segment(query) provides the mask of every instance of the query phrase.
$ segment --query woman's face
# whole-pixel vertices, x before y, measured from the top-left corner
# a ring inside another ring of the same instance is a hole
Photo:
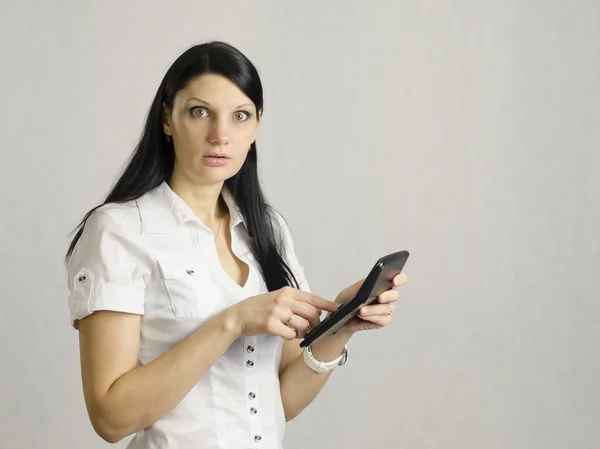
[[[235,84],[225,77],[214,74],[206,74],[191,80],[188,86],[176,93],[172,110],[165,110],[164,133],[172,137],[175,154],[174,176],[182,176],[194,183],[207,184],[222,182],[234,176],[241,168],[259,129],[259,118],[254,104]],[[211,153],[218,153],[227,159],[207,157]]]

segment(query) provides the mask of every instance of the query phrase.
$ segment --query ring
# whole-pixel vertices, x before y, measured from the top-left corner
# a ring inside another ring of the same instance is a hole
[[[295,313],[292,313],[285,324],[289,327],[293,329],[292,325],[291,327],[291,322],[295,316]]]

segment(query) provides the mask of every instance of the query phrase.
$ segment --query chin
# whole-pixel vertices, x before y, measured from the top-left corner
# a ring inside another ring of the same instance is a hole
[[[196,171],[198,177],[202,179],[206,182],[215,183],[224,181],[236,175],[242,167],[236,167],[235,169],[230,166],[218,167],[211,167],[203,165],[200,169]]]

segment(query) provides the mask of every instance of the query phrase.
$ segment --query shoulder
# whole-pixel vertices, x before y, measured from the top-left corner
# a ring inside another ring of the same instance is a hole
[[[281,227],[286,227],[287,229],[287,223],[285,219],[281,213],[276,209],[272,207],[270,209],[272,221],[274,222],[276,226]]]
[[[279,248],[284,251],[285,254],[295,254],[294,243],[289,223],[281,212],[274,208],[271,208],[275,232],[278,240]]]
[[[141,221],[139,211],[136,200],[123,203],[111,203],[102,205],[91,214],[86,224],[85,228],[92,232],[103,232],[107,231],[122,234],[135,235],[141,233]]]
[[[125,203],[111,203],[100,206],[91,213],[85,223],[68,262],[68,267],[72,275],[83,267],[89,270],[94,269],[99,276],[103,273],[109,277],[114,277],[112,270],[119,270],[126,266],[132,266],[134,271],[151,267],[141,233],[140,220],[135,201]]]
[[[281,240],[285,242],[289,241],[291,236],[289,226],[287,221],[281,212],[276,209],[271,207],[270,211],[271,213],[271,217],[275,232]]]

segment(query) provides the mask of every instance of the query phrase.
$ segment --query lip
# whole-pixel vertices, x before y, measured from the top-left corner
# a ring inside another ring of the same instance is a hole
[[[219,153],[211,152],[213,153],[208,153],[202,156],[205,157],[217,157],[221,158],[230,159],[228,156],[223,153]]]
[[[202,159],[203,164],[212,167],[221,167],[227,164],[230,158],[226,157],[217,157],[206,155],[204,155]]]

